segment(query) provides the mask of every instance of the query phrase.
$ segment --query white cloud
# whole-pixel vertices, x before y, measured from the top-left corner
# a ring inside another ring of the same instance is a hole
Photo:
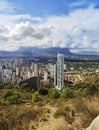
[[[13,3],[9,2],[5,0],[0,0],[0,25],[13,26],[19,22],[24,21],[28,21],[26,20],[30,21],[35,22],[33,21],[40,22],[42,21],[42,18],[40,17],[32,17],[31,15],[27,14],[18,14],[17,11],[20,10],[20,7],[19,7]]]
[[[12,3],[9,2],[5,0],[0,0],[0,12],[2,13],[6,13],[6,14],[10,13],[14,13],[16,9],[16,6]]]
[[[75,7],[85,5],[87,3],[84,1],[80,1],[78,2],[73,2],[69,5],[67,6],[71,7]]]
[[[16,26],[14,25],[18,23],[18,22],[25,21],[30,21],[34,22],[34,21],[38,22],[42,21],[42,18],[38,17],[33,17],[29,15],[19,14],[21,15],[17,15],[13,14],[15,15],[9,14],[10,15],[4,14],[0,14],[0,25],[12,26]]]
[[[93,3],[92,1],[80,0],[81,1],[71,2],[72,3],[67,6],[73,9],[78,7],[81,8],[85,7],[85,8],[90,6],[91,7],[95,7],[96,3],[95,2]]]
[[[23,14],[0,14],[0,40],[0,51],[1,49],[8,50],[14,50],[21,46],[30,46],[49,47],[53,47],[57,46],[71,48],[72,51],[76,51],[87,50],[93,50],[99,52],[99,9],[97,9],[92,6],[89,7],[85,9],[78,9],[74,11],[69,13],[68,15],[60,16],[52,16],[42,19],[44,18],[37,17],[33,17],[29,15]],[[32,22],[35,21],[39,21],[35,23]]]

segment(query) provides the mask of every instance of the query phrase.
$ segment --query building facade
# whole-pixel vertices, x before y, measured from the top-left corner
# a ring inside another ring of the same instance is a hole
[[[3,83],[4,81],[4,75],[3,70],[0,70],[0,83]]]
[[[64,55],[62,54],[58,54],[57,57],[57,89],[62,90],[64,86]]]

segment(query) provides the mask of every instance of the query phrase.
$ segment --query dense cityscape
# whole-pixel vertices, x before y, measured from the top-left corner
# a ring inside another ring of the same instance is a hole
[[[98,73],[99,71],[99,67],[98,62],[91,62],[87,63],[79,62],[64,62],[64,54],[63,57],[59,62],[58,57],[56,61],[52,61],[52,63],[43,63],[35,62],[27,61],[21,58],[1,60],[0,63],[0,83],[8,83],[17,84],[17,85],[23,82],[27,82],[28,79],[32,79],[36,84],[33,86],[33,83],[32,86],[36,89],[41,86],[56,87],[57,85],[57,74],[59,71],[59,67],[57,70],[57,67],[58,61],[62,69],[60,71],[62,70],[63,71],[58,74],[61,75],[62,75],[62,82],[67,82],[70,81],[71,83],[82,82],[83,80],[83,75],[85,74]],[[62,89],[63,87],[65,85],[62,85]],[[36,83],[37,81],[39,83]],[[61,83],[63,84],[65,83]]]

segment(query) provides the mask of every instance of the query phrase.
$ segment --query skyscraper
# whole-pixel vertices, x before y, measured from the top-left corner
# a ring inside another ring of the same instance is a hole
[[[34,76],[38,76],[39,72],[39,67],[37,63],[35,63],[34,66]]]
[[[3,83],[4,81],[4,77],[3,70],[0,70],[0,83]]]
[[[64,86],[64,55],[62,54],[58,54],[57,57],[57,89],[62,90]]]

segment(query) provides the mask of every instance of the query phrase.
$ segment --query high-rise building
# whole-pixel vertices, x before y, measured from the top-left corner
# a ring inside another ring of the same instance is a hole
[[[58,65],[54,64],[54,86],[58,85],[57,84],[57,66]]]
[[[39,68],[38,64],[34,64],[34,76],[38,76],[39,72]]]
[[[64,55],[62,54],[58,54],[57,57],[57,89],[62,90],[64,86]]]
[[[48,73],[45,69],[44,74],[44,80],[47,81],[48,79]]]
[[[0,83],[3,83],[4,81],[4,77],[3,70],[0,70]]]
[[[18,76],[20,72],[19,67],[16,67],[16,75]]]

